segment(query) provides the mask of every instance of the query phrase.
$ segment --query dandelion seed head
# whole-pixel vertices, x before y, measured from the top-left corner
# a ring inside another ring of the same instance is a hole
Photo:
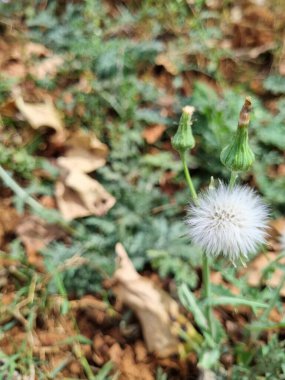
[[[236,186],[231,189],[222,183],[217,188],[208,190],[200,194],[196,203],[192,203],[188,209],[187,220],[189,235],[193,243],[201,247],[208,256],[215,257],[222,254],[234,263],[243,258],[247,259],[249,254],[254,254],[260,246],[266,242],[268,216],[269,212],[267,207],[262,200],[253,190],[246,186]]]

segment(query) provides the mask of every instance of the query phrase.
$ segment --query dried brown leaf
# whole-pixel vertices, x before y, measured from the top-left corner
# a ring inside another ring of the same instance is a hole
[[[17,234],[25,247],[29,262],[40,267],[42,266],[42,258],[39,254],[39,251],[49,244],[52,241],[64,237],[65,235],[64,231],[57,226],[51,224],[47,224],[45,221],[34,215],[32,215],[23,217],[16,230]]]
[[[277,232],[280,236],[281,235],[285,233],[285,220],[284,218],[280,218],[275,220],[270,223],[273,230]]]
[[[157,124],[150,127],[145,128],[142,134],[143,138],[150,144],[153,144],[160,139],[166,128],[164,125]]]
[[[26,103],[18,92],[18,90],[15,90],[15,103],[18,109],[26,120],[30,124],[32,128],[37,129],[44,127],[49,127],[55,130],[57,136],[57,140],[65,140],[65,133],[63,123],[60,116],[58,112],[55,108],[51,99],[47,97],[44,103]]]
[[[43,60],[31,68],[30,73],[38,79],[42,80],[46,78],[47,76],[50,77],[54,77],[57,73],[60,66],[64,63],[64,59],[60,56],[54,55]]]
[[[141,324],[146,345],[150,352],[154,352],[161,357],[165,357],[179,350],[179,328],[181,328],[184,323],[191,338],[199,340],[200,336],[189,322],[183,316],[179,311],[179,307],[176,301],[171,298],[166,292],[156,286],[152,281],[141,276],[137,273],[124,248],[119,242],[116,246],[116,251],[118,259],[118,266],[113,278],[114,278],[113,289],[118,298],[135,312]]]
[[[81,172],[78,170],[74,170],[63,176],[61,180],[56,183],[56,197],[59,209],[65,219],[70,220],[77,218],[93,215],[100,216],[105,215],[108,211],[115,203],[115,198],[107,192],[101,184],[86,174]]]
[[[37,56],[41,56],[45,57],[51,54],[51,51],[43,45],[38,43],[32,42],[28,42],[25,46],[24,50],[26,55],[30,57],[30,56],[34,55]]]
[[[244,274],[246,274],[247,280],[250,286],[260,286],[264,269],[277,257],[277,254],[273,252],[267,252],[269,253],[259,255],[250,263],[246,269],[241,272]],[[266,285],[274,288],[279,285],[284,273],[281,269],[276,269],[271,277],[265,281]],[[285,285],[281,291],[281,295],[285,297]],[[279,262],[284,265],[285,263],[285,258],[282,258]]]
[[[5,241],[5,234],[13,233],[19,220],[19,216],[16,211],[12,206],[11,208],[10,202],[7,202],[4,200],[0,202],[0,247]]]
[[[130,346],[126,346],[124,350],[123,350],[118,343],[114,343],[109,350],[109,354],[110,358],[115,365],[119,371],[120,375],[119,380],[131,380],[135,379],[140,380],[154,380],[153,372],[150,364],[143,361],[139,359]]]
[[[155,60],[156,65],[159,65],[164,67],[166,71],[175,76],[176,75],[178,74],[178,70],[177,66],[171,58],[170,53],[166,54],[164,53],[162,53],[158,55]]]
[[[97,139],[97,137],[92,133],[86,133],[81,130],[78,130],[66,141],[67,151],[64,156],[60,157],[57,161],[60,166],[70,171],[77,170],[86,173],[92,172],[100,167],[104,166],[106,162],[106,158],[108,154],[108,147]]]

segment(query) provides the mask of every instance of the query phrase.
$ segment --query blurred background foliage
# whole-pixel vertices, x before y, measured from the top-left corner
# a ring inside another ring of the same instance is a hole
[[[193,288],[199,283],[196,269],[200,264],[200,251],[189,245],[184,224],[185,210],[190,197],[184,183],[182,168],[177,155],[171,148],[170,140],[176,130],[182,107],[189,104],[195,106],[193,129],[197,145],[188,159],[195,185],[200,188],[207,186],[211,176],[227,181],[229,174],[221,164],[219,158],[221,150],[228,142],[237,125],[238,115],[246,95],[252,96],[254,107],[250,128],[250,140],[257,158],[252,171],[242,177],[242,181],[247,182],[259,191],[270,205],[273,217],[284,215],[285,90],[283,42],[284,22],[273,16],[283,14],[281,2],[268,2],[267,7],[258,12],[254,1],[242,5],[232,1],[187,1],[177,0],[166,2],[161,0],[111,1],[88,0],[82,1],[0,1],[1,33],[9,39],[24,42],[29,40],[43,45],[64,60],[55,74],[39,79],[30,74],[23,77],[0,74],[0,98],[2,105],[9,103],[13,87],[20,84],[28,101],[37,100],[43,94],[50,94],[64,119],[65,128],[71,131],[82,129],[92,132],[111,149],[107,164],[92,175],[117,199],[115,206],[103,217],[91,216],[71,222],[77,233],[68,242],[54,241],[42,250],[47,271],[52,273],[56,267],[79,251],[82,256],[88,258],[92,264],[66,270],[61,276],[62,284],[67,294],[80,296],[89,292],[104,292],[101,281],[112,274],[114,266],[114,245],[119,241],[124,244],[138,270],[154,268],[163,277],[173,277],[178,284],[185,282]],[[23,121],[4,111],[2,118],[0,162],[31,195],[39,198],[43,195],[54,196],[54,184],[58,174],[52,159],[58,156],[59,150],[52,142],[50,134],[39,131],[30,136],[25,130]],[[21,259],[23,253],[15,240],[11,247],[14,257]],[[160,135],[152,140],[147,137],[158,126],[162,127]],[[49,284],[49,292],[59,292],[57,280]],[[242,378],[244,370],[237,367],[237,378]],[[42,169],[49,174],[43,177],[37,175]],[[40,58],[32,57],[32,65]]]
[[[11,25],[16,36],[20,33],[20,26],[25,25],[25,33],[20,36],[22,40],[29,40],[42,44],[65,59],[56,75],[39,80],[30,76],[25,79],[27,88],[37,88],[52,95],[58,108],[62,111],[66,128],[91,130],[110,147],[108,165],[96,171],[95,176],[118,201],[105,217],[88,217],[74,223],[79,232],[70,249],[61,243],[54,243],[45,250],[46,257],[54,261],[54,265],[73,254],[76,244],[87,244],[84,253],[110,274],[113,270],[114,244],[122,240],[139,270],[150,262],[163,276],[172,275],[179,281],[185,281],[195,285],[195,273],[185,263],[199,264],[199,260],[188,246],[183,219],[189,196],[184,186],[182,169],[176,154],[171,151],[170,140],[176,129],[182,106],[189,104],[194,105],[196,109],[193,128],[197,144],[189,160],[196,186],[207,186],[211,175],[227,181],[228,174],[219,161],[220,152],[236,128],[239,112],[245,95],[252,94],[254,107],[249,138],[257,158],[252,172],[243,178],[265,196],[275,216],[284,213],[284,199],[285,177],[277,175],[284,160],[285,139],[284,82],[275,64],[280,58],[281,40],[278,36],[281,27],[278,23],[271,31],[271,45],[252,62],[251,53],[261,44],[257,36],[248,36],[248,49],[240,49],[234,39],[237,26],[233,19],[235,5],[230,1],[210,6],[203,1],[192,3],[178,0],[166,3],[162,1],[107,2],[86,0],[77,2],[47,1],[1,2],[0,7],[4,32],[8,33]],[[21,144],[10,137],[20,125],[20,121],[3,116],[3,132],[0,162],[18,178],[24,180],[28,190],[35,195],[53,193],[54,172],[41,184],[34,173],[40,168],[53,169],[44,162],[50,160],[42,146],[45,136],[41,133]],[[72,288],[72,278],[77,277],[76,291],[80,294],[99,287],[102,279],[88,273],[90,269],[82,267],[73,273],[66,273],[66,286]],[[20,79],[1,76],[0,87],[2,102],[6,101],[11,89]],[[163,124],[165,130],[161,137],[149,144],[144,137],[144,129]],[[265,103],[272,93],[275,102]]]

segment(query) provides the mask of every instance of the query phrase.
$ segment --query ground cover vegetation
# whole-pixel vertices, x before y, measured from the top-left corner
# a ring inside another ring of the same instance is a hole
[[[285,379],[284,328],[284,245],[280,239],[285,230],[285,111],[284,4],[276,1],[150,1],[56,1],[0,1],[0,113],[1,117],[0,154],[1,197],[0,202],[0,338],[0,379],[143,379],[150,380],[214,378],[221,379]],[[222,260],[213,260],[211,276],[212,292],[221,301],[213,307],[216,330],[215,341],[211,340],[204,323],[203,312],[208,307],[202,299],[202,251],[189,240],[185,218],[190,197],[179,155],[172,147],[171,138],[175,135],[183,106],[195,107],[191,125],[196,144],[186,159],[196,189],[207,188],[212,177],[228,182],[230,173],[220,160],[221,151],[230,141],[236,130],[240,112],[246,96],[250,96],[253,107],[249,129],[250,146],[255,155],[255,162],[249,170],[241,174],[239,181],[256,189],[270,209],[271,224],[266,243],[245,267],[234,266]],[[157,291],[163,301],[155,308],[167,314],[172,323],[164,328],[165,340],[174,349],[170,352],[148,340],[139,312],[128,298],[126,280],[132,275],[139,283],[141,293],[146,287],[150,304]],[[116,270],[115,245],[117,254],[125,265],[122,277]],[[152,343],[155,352],[149,353]],[[128,256],[135,268],[128,264]]]

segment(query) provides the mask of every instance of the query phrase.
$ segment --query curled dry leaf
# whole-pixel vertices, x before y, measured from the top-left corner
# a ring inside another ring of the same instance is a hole
[[[65,137],[65,132],[63,124],[60,116],[58,112],[55,108],[51,99],[47,97],[44,103],[26,103],[23,99],[18,90],[16,89],[14,92],[14,97],[15,103],[18,109],[23,116],[31,126],[32,128],[37,129],[44,127],[49,127],[55,130],[56,134],[56,142],[64,141]]]
[[[57,159],[57,163],[62,169],[62,175],[56,186],[56,197],[59,208],[63,216],[66,220],[70,220],[81,217],[92,215],[100,216],[106,214],[111,207],[115,204],[115,198],[108,193],[101,184],[86,174],[105,165],[108,152],[107,146],[98,140],[96,136],[92,133],[85,133],[81,129],[70,136],[66,143],[67,149],[65,155]]]
[[[107,212],[115,203],[115,198],[105,190],[103,186],[97,181],[93,179],[88,175],[77,170],[74,170],[69,172],[58,181],[56,185],[56,197],[58,204],[58,206],[63,216],[66,220],[70,220],[91,215],[101,216],[107,213]]]
[[[91,172],[105,165],[108,152],[108,147],[104,144],[92,133],[86,133],[79,129],[76,133],[72,134],[70,138],[66,141],[67,150],[65,156],[59,157],[57,161],[60,166],[70,171],[78,170],[82,172],[87,173]]]
[[[141,324],[146,346],[150,352],[154,352],[161,357],[165,357],[178,352],[181,347],[179,336],[179,332],[182,327],[187,329],[190,338],[197,343],[201,341],[201,337],[187,319],[180,313],[178,304],[166,292],[159,288],[150,280],[143,277],[137,273],[122,244],[118,243],[116,246],[118,265],[113,278],[113,290],[118,298],[135,312]]]

